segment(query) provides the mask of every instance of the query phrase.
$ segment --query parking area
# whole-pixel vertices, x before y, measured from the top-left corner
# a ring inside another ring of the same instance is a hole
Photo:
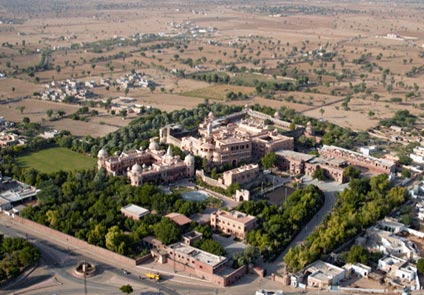
[[[214,240],[219,242],[224,248],[226,252],[228,257],[232,256],[236,253],[243,252],[247,245],[242,242],[236,241],[234,237],[232,236],[228,237],[224,237],[220,235],[214,233],[213,238]]]

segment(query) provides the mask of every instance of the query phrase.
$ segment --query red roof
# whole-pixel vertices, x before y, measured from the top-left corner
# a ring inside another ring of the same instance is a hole
[[[175,222],[177,225],[182,226],[186,225],[192,222],[192,220],[184,215],[179,213],[171,213],[165,216],[165,217]]]

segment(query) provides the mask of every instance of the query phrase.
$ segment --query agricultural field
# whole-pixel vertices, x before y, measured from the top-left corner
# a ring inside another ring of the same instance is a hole
[[[39,171],[43,173],[49,173],[56,172],[60,170],[69,171],[94,168],[96,164],[96,159],[92,158],[70,150],[65,148],[57,147],[45,149],[37,152],[28,154],[17,159],[19,163],[23,168],[32,168]]]
[[[201,88],[186,92],[179,93],[180,95],[185,96],[201,98],[220,101],[224,101],[228,99],[227,95],[232,92],[233,93],[238,94],[240,93],[249,96],[254,93],[254,89],[251,87],[247,87],[231,85],[213,85],[203,88]]]
[[[44,90],[48,82],[69,80],[84,81],[113,80],[111,87],[98,86],[92,89],[97,98],[92,101],[83,100],[73,104],[88,105],[97,110],[103,110],[100,102],[124,96],[134,98],[137,103],[169,111],[194,107],[206,99],[231,104],[259,103],[276,108],[285,106],[315,117],[358,130],[364,130],[376,126],[380,119],[398,109],[407,109],[419,117],[424,115],[424,98],[420,90],[424,87],[422,60],[424,56],[424,19],[418,3],[397,1],[368,3],[348,1],[335,5],[332,1],[287,2],[275,1],[259,5],[251,1],[232,1],[225,5],[205,2],[145,2],[141,3],[131,0],[108,2],[93,0],[72,5],[62,1],[60,6],[51,5],[48,0],[41,0],[31,7],[26,1],[19,0],[13,2],[1,1],[0,19],[11,19],[16,21],[0,24],[0,72],[8,76],[0,81],[0,99],[29,97],[37,99],[37,93]],[[94,129],[100,129],[95,134],[100,136],[128,123],[136,116],[131,116],[119,122],[109,122],[119,118],[106,118],[107,112],[99,112],[99,118],[91,118],[86,129],[81,122],[73,122],[80,127],[68,127],[68,121],[47,122],[48,127],[70,130],[81,136],[91,134]],[[113,81],[131,73],[142,72],[156,83],[153,88],[124,88]],[[21,120],[25,115],[35,122],[41,121],[39,108],[49,107],[40,102],[40,106],[27,107],[23,114],[10,114],[16,106],[0,107],[0,115],[15,121]],[[229,91],[248,95],[242,99],[226,99]],[[372,105],[372,114],[367,111],[367,105]]]

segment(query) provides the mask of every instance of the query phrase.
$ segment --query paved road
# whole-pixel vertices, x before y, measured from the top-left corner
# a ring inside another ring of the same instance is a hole
[[[93,253],[88,253],[79,249],[67,250],[66,242],[60,243],[45,236],[41,233],[37,233],[15,222],[9,217],[0,214],[0,231],[9,236],[14,236],[27,237],[39,248],[42,255],[41,265],[35,274],[30,275],[36,279],[27,280],[27,278],[5,287],[6,292],[0,292],[0,294],[9,294],[13,292],[20,295],[24,289],[41,283],[41,279],[47,280],[54,276],[59,282],[67,282],[71,289],[61,290],[60,283],[54,289],[60,290],[61,295],[63,290],[68,294],[83,294],[83,281],[73,276],[71,271],[78,261],[86,260],[94,263],[99,267],[101,272],[105,273],[109,276],[117,277],[121,281],[133,285],[144,286],[147,288],[157,290],[162,294],[177,295],[182,294],[174,290],[175,285],[164,283],[157,283],[153,281],[139,279],[137,269],[133,269],[127,265],[122,265],[105,257],[100,257]],[[97,281],[90,278],[86,281],[88,289],[98,292],[100,294],[113,294],[119,287],[103,281]],[[130,270],[131,274],[125,276],[119,268],[124,268]],[[79,291],[72,293],[72,289],[79,289]],[[26,289],[25,294],[33,293]],[[205,288],[196,288],[201,292]],[[46,294],[46,290],[42,290],[41,294]]]
[[[331,211],[334,206],[336,202],[336,194],[344,189],[348,184],[341,185],[333,182],[324,182],[313,180],[309,178],[305,178],[303,182],[305,185],[312,184],[316,185],[324,192],[325,196],[325,201],[323,206],[318,212],[302,230],[298,234],[274,262],[270,263],[263,263],[262,267],[266,269],[268,274],[275,273],[280,273],[284,266],[283,258],[286,255],[290,248],[294,247],[304,241],[308,235],[312,233],[315,228],[321,223],[326,215]]]
[[[134,266],[125,265],[105,257],[101,257],[84,249],[73,249],[69,250],[66,241],[60,241],[27,227],[0,213],[0,231],[10,236],[20,236],[25,238],[27,233],[29,239],[39,247],[42,253],[42,265],[27,278],[24,278],[21,282],[28,280],[28,285],[16,284],[8,287],[7,291],[0,291],[0,295],[13,294],[38,295],[59,294],[83,294],[83,281],[73,276],[72,271],[77,261],[85,260],[95,263],[100,269],[99,274],[86,280],[89,294],[121,294],[118,288],[124,284],[130,284],[136,290],[134,294],[146,295],[151,294],[162,295],[253,295],[259,286],[268,289],[277,289],[281,287],[279,284],[268,279],[260,279],[255,275],[247,275],[234,285],[226,288],[220,288],[208,282],[196,281],[187,279],[183,281],[181,277],[169,275],[162,281],[158,283],[147,280],[140,280],[138,276],[146,272]],[[132,274],[124,275],[121,268],[128,270]],[[58,282],[63,283],[61,286]],[[54,276],[58,281],[54,280]]]

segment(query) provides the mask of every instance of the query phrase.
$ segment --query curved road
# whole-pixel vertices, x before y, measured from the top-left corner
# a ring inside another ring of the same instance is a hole
[[[336,183],[330,182],[324,182],[313,180],[307,179],[302,183],[306,185],[313,184],[319,187],[324,193],[325,197],[325,201],[323,206],[309,222],[296,236],[274,262],[268,263],[263,263],[261,266],[266,269],[268,274],[279,273],[283,270],[284,266],[284,262],[283,261],[284,257],[290,248],[294,247],[304,241],[308,235],[312,233],[315,229],[323,220],[326,215],[332,210],[336,203],[336,197],[337,193],[343,190],[348,184],[341,185]]]

